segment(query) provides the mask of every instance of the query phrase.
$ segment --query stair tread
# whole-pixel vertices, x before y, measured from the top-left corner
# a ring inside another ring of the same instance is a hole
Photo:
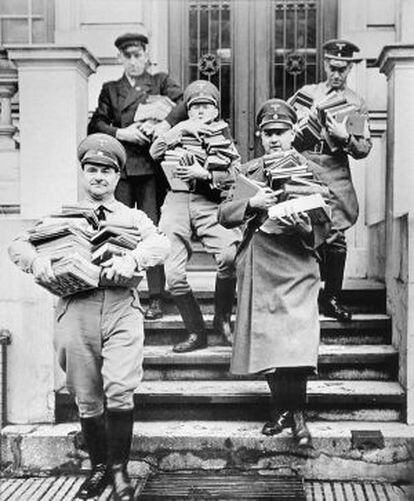
[[[213,293],[216,274],[216,270],[194,271],[188,271],[187,275],[188,281],[195,292],[201,291]],[[352,290],[385,290],[385,286],[384,283],[377,280],[364,278],[347,278],[344,280],[343,291]],[[147,290],[147,283],[145,279],[140,283],[140,290],[145,291]]]
[[[359,326],[364,327],[370,327],[370,324],[386,322],[390,321],[390,315],[379,313],[355,313],[351,322],[340,322],[333,318],[320,315],[321,328],[330,328],[334,326],[338,328],[350,328]],[[167,314],[158,320],[147,320],[143,323],[146,329],[158,329],[165,328],[174,329],[183,328],[183,322],[181,316],[178,314]],[[207,327],[211,328],[213,317],[212,313],[203,314]],[[234,322],[235,316],[233,313],[232,319]]]
[[[260,431],[263,426],[263,421],[247,421],[241,420],[237,421],[219,420],[190,420],[186,421],[180,420],[134,420],[134,435],[152,439],[164,437],[170,439],[172,448],[174,439],[180,447],[180,440],[184,437],[202,438],[209,437],[214,437],[226,439],[227,437],[254,438],[261,442],[266,441],[277,441],[282,435],[270,437],[263,436]],[[319,421],[309,421],[308,425],[313,437],[344,437],[351,438],[351,430],[380,430],[386,438],[414,438],[414,426],[399,422],[355,421],[337,421],[333,422]],[[4,436],[26,435],[38,438],[47,437],[70,439],[74,433],[80,430],[79,422],[72,421],[67,423],[26,425],[10,424],[1,429]],[[140,442],[141,446],[151,448],[155,447],[154,442]],[[180,448],[185,447],[182,443]]]
[[[241,380],[233,381],[193,381],[160,381],[142,382],[136,391],[138,395],[180,396],[191,397],[189,396],[234,397],[246,397],[260,395],[269,395],[269,390],[266,382],[261,380],[257,381]],[[308,382],[308,395],[331,395],[335,394],[339,396],[385,396],[400,397],[404,396],[404,391],[401,385],[397,382],[370,381],[322,380],[313,380]]]
[[[144,364],[156,365],[217,364],[229,364],[231,356],[231,347],[223,346],[211,346],[204,349],[188,353],[176,353],[172,351],[172,347],[167,345],[150,345],[144,347]],[[331,344],[321,344],[319,350],[319,358],[320,362],[333,361],[339,361],[344,358],[352,360],[354,356],[356,360],[365,361],[372,361],[376,359],[382,362],[385,358],[398,356],[398,351],[391,345],[353,345]]]

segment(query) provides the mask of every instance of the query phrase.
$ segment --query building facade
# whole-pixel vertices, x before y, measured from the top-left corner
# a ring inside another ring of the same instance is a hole
[[[371,278],[387,283],[388,312],[393,315],[394,344],[400,351],[400,381],[407,392],[407,422],[414,422],[414,304],[412,293],[414,271],[413,246],[414,174],[408,170],[414,154],[414,142],[410,136],[414,122],[414,9],[411,0],[24,0],[3,0],[0,4],[0,44],[8,51],[0,53],[0,203],[1,249],[0,326],[13,332],[13,342],[9,349],[8,390],[8,422],[13,423],[54,422],[54,396],[63,379],[55,368],[52,343],[54,299],[11,266],[4,251],[10,239],[40,216],[62,204],[75,201],[79,196],[76,145],[85,134],[88,117],[95,107],[102,82],[120,77],[121,71],[113,42],[117,35],[144,26],[149,30],[151,71],[168,71],[184,86],[194,79],[207,78],[220,87],[222,115],[229,121],[242,158],[247,161],[260,151],[253,124],[260,102],[270,97],[288,98],[301,85],[323,80],[322,45],[326,39],[338,37],[351,40],[361,47],[361,62],[354,66],[349,85],[366,99],[370,114],[373,150],[367,159],[352,163],[351,167],[361,206],[359,221],[348,233],[349,255],[346,276],[363,279]]]

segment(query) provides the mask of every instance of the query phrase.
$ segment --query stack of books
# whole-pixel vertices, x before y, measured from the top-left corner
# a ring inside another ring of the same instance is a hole
[[[36,249],[40,256],[48,256],[51,260],[53,269],[56,279],[54,283],[43,287],[58,296],[65,296],[97,287],[99,283],[100,268],[91,263],[91,239],[93,232],[81,224],[73,224],[73,217],[66,219],[63,215],[54,215],[59,221],[54,223],[54,218],[29,230],[29,241]]]
[[[50,218],[63,218],[67,222],[73,222],[74,225],[81,226],[87,226],[88,224],[92,226],[92,228],[97,229],[99,225],[99,221],[95,212],[92,208],[66,205],[63,205],[61,209],[56,212],[51,214]]]
[[[289,102],[298,112],[303,117],[299,119],[294,145],[300,145],[300,149],[311,149],[324,138],[332,151],[336,151],[338,147],[326,131],[326,124],[328,115],[340,123],[346,120],[345,123],[348,133],[355,136],[364,136],[367,126],[367,118],[364,114],[360,113],[357,106],[348,102],[343,95],[335,94],[328,97],[319,103],[315,104],[312,97],[302,90],[297,92]]]
[[[308,169],[305,158],[301,154],[294,150],[289,150],[272,153],[268,155],[264,155],[263,160],[267,179],[270,187],[274,190],[282,189],[287,182],[300,178],[313,178],[312,174]]]
[[[124,255],[128,250],[134,250],[142,239],[139,231],[133,228],[106,222],[101,222],[99,231],[92,237],[90,241],[92,245],[92,253],[91,260],[93,264],[99,265],[106,261],[108,261],[111,257]]]
[[[240,158],[240,157],[233,143],[229,138],[230,136],[227,123],[221,120],[206,125],[207,131],[200,133],[198,138],[188,134],[184,134],[179,145],[167,151],[161,166],[173,191],[189,191],[188,183],[184,182],[177,176],[176,169],[178,165],[183,165],[188,164],[189,160],[193,158],[199,162],[203,167],[210,171],[220,171],[227,170],[233,161]]]
[[[153,126],[166,118],[175,106],[175,104],[168,96],[158,95],[149,95],[146,100],[146,102],[138,105],[134,118],[134,122],[138,124],[139,129],[151,140],[152,136]]]

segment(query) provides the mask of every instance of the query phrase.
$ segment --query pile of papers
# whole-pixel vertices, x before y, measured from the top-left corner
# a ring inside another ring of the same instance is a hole
[[[161,165],[169,183],[170,187],[173,191],[188,191],[188,183],[184,182],[177,176],[176,171],[177,166],[186,164],[193,159],[197,161],[205,168],[210,171],[223,171],[228,170],[232,162],[240,157],[230,137],[227,123],[221,120],[205,126],[208,131],[199,134],[199,137],[187,134],[184,134],[179,145],[166,151],[164,159]]]

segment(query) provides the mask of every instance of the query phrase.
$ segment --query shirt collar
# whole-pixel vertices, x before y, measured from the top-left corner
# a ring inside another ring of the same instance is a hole
[[[108,200],[104,202],[94,200],[87,198],[80,202],[80,206],[83,207],[90,208],[94,210],[95,210],[99,207],[102,206],[109,212],[114,212],[116,208],[117,204],[119,204],[119,202],[114,198],[110,200]]]

